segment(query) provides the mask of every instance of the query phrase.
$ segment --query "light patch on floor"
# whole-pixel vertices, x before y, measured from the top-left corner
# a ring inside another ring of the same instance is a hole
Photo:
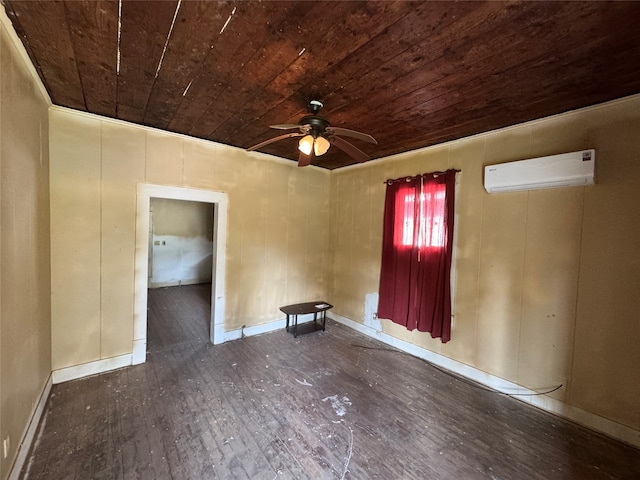
[[[335,395],[326,397],[321,401],[330,401],[332,407],[337,415],[341,417],[346,414],[346,407],[352,405],[352,404],[348,397],[344,396],[339,400],[338,395]]]

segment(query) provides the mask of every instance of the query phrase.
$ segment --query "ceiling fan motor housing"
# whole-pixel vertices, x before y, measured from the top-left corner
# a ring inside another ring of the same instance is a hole
[[[330,122],[326,118],[316,115],[310,115],[302,118],[298,123],[302,126],[309,126],[309,132],[315,137],[324,133],[326,128],[330,126]]]

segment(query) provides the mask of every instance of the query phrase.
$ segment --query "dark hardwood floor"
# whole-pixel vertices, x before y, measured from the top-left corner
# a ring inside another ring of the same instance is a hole
[[[640,479],[640,451],[503,395],[489,392],[441,371],[420,360],[392,349],[332,321],[327,329],[294,338],[283,331],[243,339],[217,346],[208,344],[209,284],[152,290],[149,297],[148,363],[54,386],[21,479],[49,479],[266,479],[528,479]]]

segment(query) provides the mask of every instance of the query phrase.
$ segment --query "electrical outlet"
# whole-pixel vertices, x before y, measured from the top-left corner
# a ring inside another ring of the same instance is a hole
[[[7,436],[3,441],[3,459],[6,459],[8,455],[10,448],[10,436]]]
[[[374,320],[378,318],[377,312],[373,312],[373,318]]]

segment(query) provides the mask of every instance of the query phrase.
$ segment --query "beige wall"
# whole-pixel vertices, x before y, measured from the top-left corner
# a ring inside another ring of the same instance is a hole
[[[556,399],[640,431],[640,211],[640,97],[635,97],[426,149],[356,167],[334,171],[331,178],[331,233],[334,271],[330,297],[337,314],[364,323],[365,295],[378,291],[385,179],[450,168],[460,169],[456,211],[454,321],[451,341],[444,345],[427,334],[405,330],[385,319],[381,323],[386,333],[531,389],[544,389],[562,383],[565,387],[551,395]],[[483,188],[483,165],[578,150],[596,148],[597,185],[593,186],[488,195]]]
[[[187,138],[54,107],[50,112],[51,162],[51,204],[52,332],[53,368],[58,369],[131,353],[133,336],[136,184],[140,182],[226,192],[229,199],[226,258],[226,295],[225,330],[255,325],[282,318],[278,306],[325,297],[328,289],[329,243],[329,172],[315,167],[300,169],[295,163],[222,145]]]
[[[21,52],[21,47],[15,47],[16,38],[1,6],[0,8],[0,104],[0,413],[0,436],[3,441],[8,439],[10,448],[6,460],[0,455],[0,479],[7,478],[27,426],[51,373],[50,324],[49,213],[48,98],[42,92]]]
[[[214,205],[209,203],[158,198],[150,198],[151,218],[151,238],[149,244],[149,263],[148,288],[212,282],[212,275],[214,212]]]
[[[458,184],[453,339],[446,345],[382,320],[384,332],[532,389],[564,384],[552,397],[640,431],[640,314],[640,153],[640,96],[334,172],[312,168],[299,169],[291,162],[53,107],[47,117],[48,102],[9,36],[3,12],[0,54],[0,436],[11,439],[9,457],[1,462],[0,479],[6,478],[20,439],[51,370],[132,353],[137,182],[219,191],[229,193],[225,329],[230,330],[281,318],[279,305],[322,297],[332,302],[338,314],[363,323],[367,295],[377,293],[380,262],[381,226],[385,179],[453,167],[462,169]],[[482,167],[487,164],[581,149],[596,148],[597,186],[489,195],[482,189]]]

